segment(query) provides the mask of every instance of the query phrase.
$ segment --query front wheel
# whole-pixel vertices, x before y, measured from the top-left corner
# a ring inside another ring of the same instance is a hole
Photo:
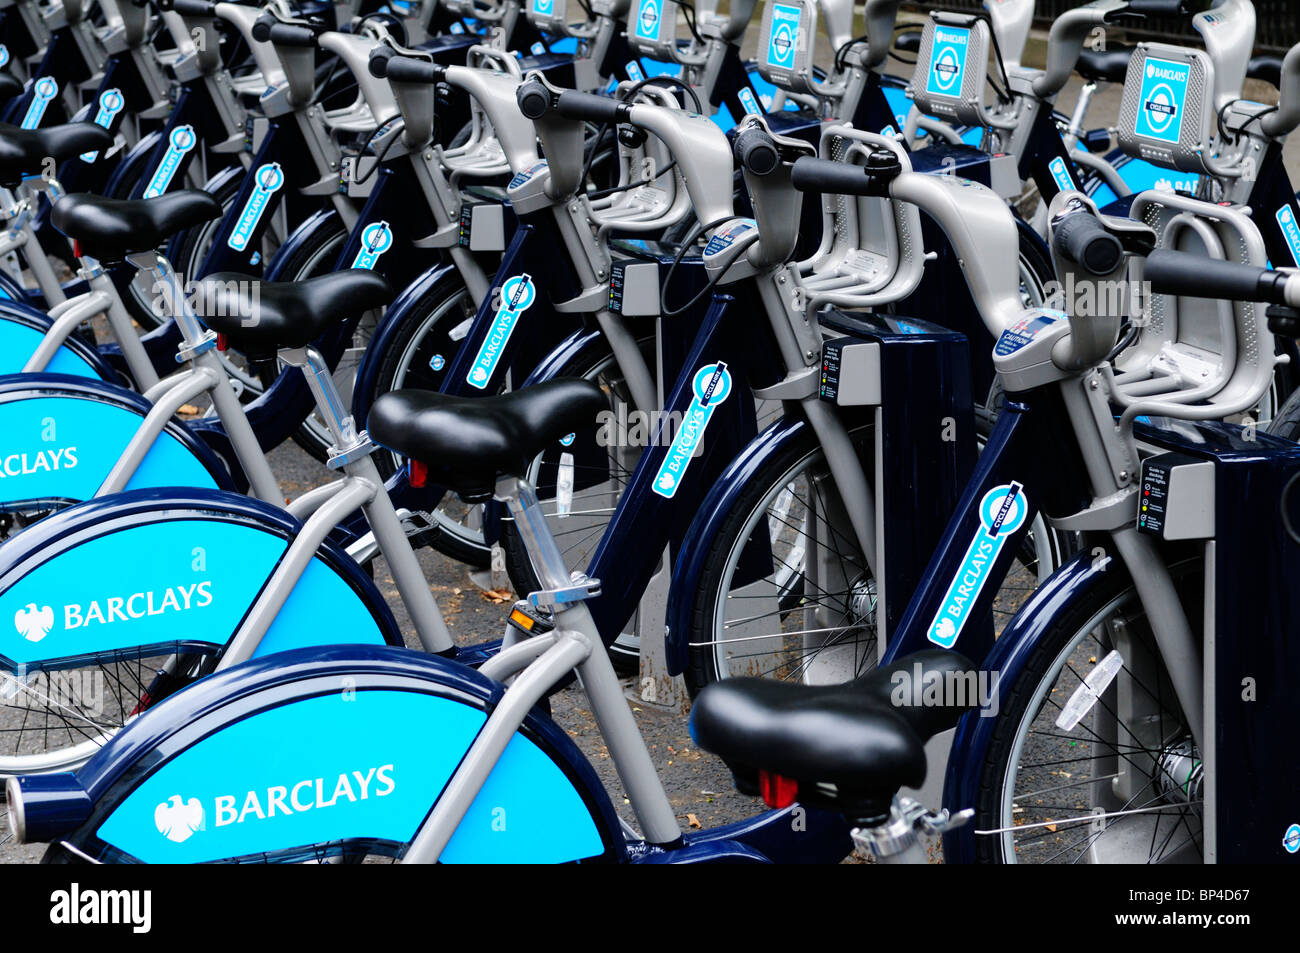
[[[709,547],[692,611],[686,681],[692,696],[712,681],[739,676],[774,678],[821,685],[847,682],[873,669],[879,658],[877,584],[853,532],[823,451],[811,432],[768,460],[742,489]],[[1072,539],[1052,530],[1039,518],[1035,521],[993,599],[994,632],[996,636],[1072,547]],[[849,432],[865,472],[873,472],[874,427],[866,423]]]
[[[621,445],[617,439],[607,439],[613,431],[599,415],[588,432],[573,434],[532,460],[526,477],[536,489],[549,526],[569,569],[585,572],[638,462],[643,447]],[[556,376],[581,378],[597,383],[610,399],[610,415],[618,417],[620,404],[626,417],[634,403],[616,359],[602,337],[599,346],[575,357]],[[501,541],[509,577],[516,592],[526,594],[541,588],[513,520],[502,520]],[[608,649],[617,671],[624,676],[636,672],[640,662],[635,614],[627,628]],[[640,351],[649,366],[654,367],[654,336],[638,340]],[[556,488],[563,482],[570,488],[562,494]]]
[[[1044,632],[1027,665],[1009,686],[999,688],[999,714],[985,762],[976,806],[977,858],[990,863],[1200,863],[1203,857],[1201,759],[1175,695],[1139,597],[1126,572],[1115,569],[1087,597],[1076,600]],[[1109,683],[1074,726],[1063,714],[1070,700],[1084,701],[1083,680],[1114,651],[1123,664]],[[1178,566],[1174,581],[1192,583],[1201,578],[1199,562]]]

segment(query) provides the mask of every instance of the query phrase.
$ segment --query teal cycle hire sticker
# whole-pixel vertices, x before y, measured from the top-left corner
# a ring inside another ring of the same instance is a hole
[[[1284,835],[1282,843],[1285,850],[1291,854],[1295,854],[1300,851],[1300,824],[1293,824],[1289,826]]]
[[[534,0],[533,5],[533,12],[542,16],[550,16],[553,11],[553,0]]]
[[[153,198],[163,195],[170,185],[185,155],[194,149],[197,139],[194,128],[188,124],[174,128],[169,135],[168,147],[143,194],[143,198]]]
[[[1050,173],[1058,188],[1064,191],[1071,191],[1077,188],[1063,158],[1059,156],[1052,159],[1048,166]]]
[[[34,86],[32,99],[28,109],[21,123],[21,129],[30,130],[38,127],[50,102],[58,95],[59,87],[57,81],[50,77],[46,76],[38,79]]]
[[[639,64],[634,59],[627,63],[625,68],[628,79],[634,82],[641,82],[646,78]]]
[[[1139,136],[1172,144],[1179,142],[1190,71],[1189,64],[1150,58],[1146,62],[1139,99],[1139,106],[1135,131]]]
[[[503,284],[501,294],[501,303],[494,320],[467,375],[467,383],[481,390],[486,388],[501,357],[521,314],[534,303],[536,296],[536,287],[527,273],[507,279]]]
[[[936,26],[932,44],[931,65],[926,86],[927,93],[953,97],[959,96],[962,88],[967,54],[970,42],[970,32],[969,28]]]
[[[1014,482],[995,488],[986,493],[979,506],[980,528],[967,551],[961,566],[929,628],[928,640],[946,649],[952,648],[956,642],[1006,542],[1024,524],[1028,510],[1028,503],[1021,483]]]
[[[260,167],[255,174],[256,184],[227,242],[228,246],[236,251],[244,251],[251,240],[253,234],[274,193],[284,185],[284,173],[279,163],[270,163]]]
[[[7,66],[10,60],[10,55],[6,45],[0,43],[0,68]]]
[[[694,377],[692,384],[694,396],[654,481],[654,492],[670,500],[675,494],[692,458],[700,448],[708,425],[715,410],[728,396],[732,389],[732,378],[724,362],[701,367]]]
[[[1297,221],[1293,208],[1288,204],[1278,210],[1275,217],[1297,265],[1300,265],[1300,225]]]
[[[750,115],[762,115],[763,111],[758,102],[752,90],[747,87],[739,89],[738,96],[739,100],[746,113]]]
[[[648,40],[657,40],[659,35],[661,13],[660,0],[640,0],[637,11],[635,28],[636,38]]]
[[[766,56],[769,66],[788,69],[793,67],[799,39],[800,25],[800,7],[776,4],[773,9],[769,42]]]
[[[191,863],[253,855],[354,838],[402,844],[411,840],[486,720],[482,710],[447,698],[415,692],[377,689],[333,692],[273,707],[222,727],[185,750],[151,774],[112,811],[96,831],[100,839],[148,863]],[[478,862],[554,863],[599,855],[603,849],[600,835],[582,798],[557,765],[526,737],[513,737],[439,859],[445,863]]]
[[[99,108],[94,120],[96,124],[106,129],[110,129],[113,121],[122,110],[125,104],[124,97],[120,89],[115,88],[105,91],[99,98]],[[81,160],[88,163],[93,163],[97,156],[97,152],[91,151],[80,155]]]
[[[381,221],[370,224],[363,230],[361,238],[361,246],[351,268],[373,270],[378,260],[393,244],[393,235],[391,227],[387,221]]]

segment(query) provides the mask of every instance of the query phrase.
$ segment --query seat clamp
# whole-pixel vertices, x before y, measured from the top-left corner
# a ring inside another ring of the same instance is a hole
[[[374,452],[375,446],[369,437],[367,432],[363,430],[359,433],[355,442],[344,448],[336,450],[331,448],[326,464],[328,468],[336,470],[367,456]]]
[[[209,330],[205,334],[202,340],[192,347],[180,347],[176,355],[176,363],[183,363],[193,360],[198,356],[216,347],[218,339],[216,333]]]
[[[553,611],[566,605],[583,601],[601,595],[601,582],[578,572],[572,573],[573,585],[549,590],[540,590],[529,594],[528,600],[534,607]]]

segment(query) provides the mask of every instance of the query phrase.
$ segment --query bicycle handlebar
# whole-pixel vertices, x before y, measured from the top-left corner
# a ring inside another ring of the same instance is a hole
[[[1128,7],[1128,12],[1147,16],[1175,16],[1186,15],[1191,12],[1188,6],[1188,0],[1130,0]]]
[[[375,48],[371,53],[368,64],[371,75],[380,78],[387,78],[390,82],[436,84],[445,81],[446,67],[429,61],[399,55],[390,47],[382,45]]]
[[[1057,224],[1053,234],[1053,244],[1058,254],[1098,277],[1110,275],[1121,263],[1124,251],[1121,241],[1106,229],[1097,218],[1089,214],[1074,214],[1066,217]]]
[[[260,42],[269,41],[276,45],[307,48],[316,46],[319,32],[324,32],[323,26],[318,28],[302,24],[282,22],[269,15],[264,15],[254,22],[251,31],[252,38]]]
[[[804,156],[794,162],[791,182],[799,191],[832,194],[882,197],[888,195],[889,184],[902,171],[898,156],[886,149],[878,149],[869,154],[865,165]]]
[[[530,80],[521,85],[515,95],[523,116],[532,120],[540,119],[552,112],[564,118],[601,123],[614,123],[627,121],[630,110],[630,103],[600,95],[570,90],[565,90],[553,93],[537,80]]]
[[[1154,251],[1147,257],[1143,275],[1155,293],[1295,306],[1300,304],[1300,275],[1269,270],[1234,262],[1212,259],[1190,253],[1162,249]]]
[[[763,176],[770,174],[779,166],[780,154],[771,136],[761,128],[749,127],[738,132],[733,143],[733,155],[737,163],[752,174]]]
[[[158,8],[165,12],[174,12],[182,16],[197,17],[212,17],[216,15],[215,8],[216,4],[207,0],[158,0]]]
[[[1265,135],[1276,138],[1288,133],[1300,124],[1300,43],[1290,49],[1283,60],[1278,79],[1279,97],[1277,110],[1262,117],[1260,121],[1261,128]]]

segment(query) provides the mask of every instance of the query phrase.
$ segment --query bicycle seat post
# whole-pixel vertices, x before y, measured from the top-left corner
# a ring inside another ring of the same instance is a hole
[[[524,478],[509,476],[498,480],[494,493],[495,497],[506,504],[513,518],[542,587],[540,591],[529,594],[529,600],[535,607],[556,609],[601,594],[600,582],[579,572],[570,574],[546,519],[533,487]]]

